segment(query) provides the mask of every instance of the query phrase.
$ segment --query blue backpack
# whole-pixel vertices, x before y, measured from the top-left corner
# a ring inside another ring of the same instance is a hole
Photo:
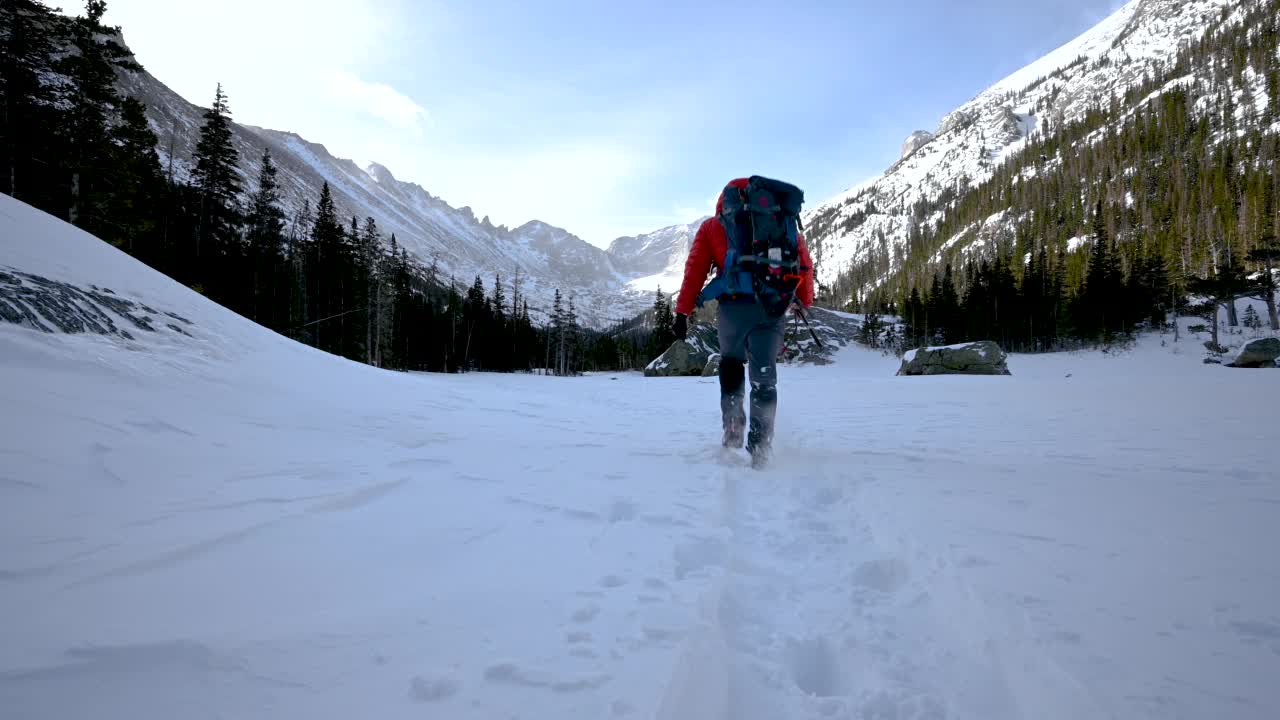
[[[752,175],[744,189],[728,185],[724,191],[720,219],[728,242],[723,270],[698,295],[698,306],[711,299],[743,299],[753,297],[771,317],[781,317],[791,304],[803,277],[799,252],[800,212],[804,199],[803,191],[788,183]]]

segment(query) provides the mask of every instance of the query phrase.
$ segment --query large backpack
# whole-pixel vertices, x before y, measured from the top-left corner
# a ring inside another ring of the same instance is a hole
[[[799,253],[800,211],[804,200],[803,191],[787,183],[759,176],[751,176],[745,188],[729,186],[724,190],[720,220],[728,240],[724,268],[706,294],[718,297],[754,297],[771,318],[783,315],[792,302],[803,276]]]

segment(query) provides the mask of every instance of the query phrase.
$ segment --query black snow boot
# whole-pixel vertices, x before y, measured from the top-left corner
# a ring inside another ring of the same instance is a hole
[[[721,387],[721,399],[723,434],[722,445],[727,448],[739,449],[743,447],[746,416],[744,408],[745,370],[743,361],[732,358],[723,358],[719,371],[719,379]]]

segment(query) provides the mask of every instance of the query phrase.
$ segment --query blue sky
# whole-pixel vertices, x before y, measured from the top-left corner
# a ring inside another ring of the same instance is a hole
[[[1002,77],[1077,36],[1120,6],[1118,0],[899,0],[895,2],[667,2],[464,0],[447,3],[417,0],[238,0],[188,4],[177,14],[170,0],[113,0],[106,21],[123,26],[127,41],[147,69],[192,102],[208,104],[218,81],[227,89],[236,121],[297,132],[342,157],[379,162],[451,203],[511,227],[535,218],[561,226],[602,247],[615,237],[693,220],[710,211],[712,199],[730,177],[760,172],[795,182],[815,204],[881,171],[896,159],[902,142],[913,129],[934,129],[944,115]]]

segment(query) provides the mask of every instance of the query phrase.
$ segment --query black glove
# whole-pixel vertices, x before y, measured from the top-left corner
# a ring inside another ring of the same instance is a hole
[[[673,332],[676,338],[680,340],[685,340],[687,336],[688,332],[687,315],[681,314],[676,314],[673,327]]]

